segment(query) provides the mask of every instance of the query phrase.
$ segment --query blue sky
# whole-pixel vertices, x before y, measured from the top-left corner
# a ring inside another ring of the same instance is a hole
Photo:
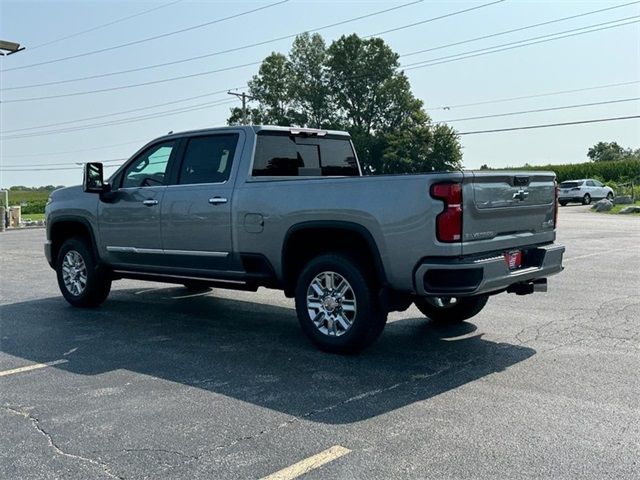
[[[222,93],[151,109],[53,127],[11,132],[17,130],[131,110],[246,85],[257,65],[164,83],[91,94],[23,102],[13,100],[109,88],[191,74],[259,61],[273,51],[288,52],[290,39],[164,67],[91,80],[21,89],[14,87],[89,76],[197,56],[317,28],[412,1],[314,1],[294,0],[250,14],[184,33],[102,53],[28,68],[19,67],[130,42],[272,4],[278,0],[246,2],[183,0],[164,8],[69,39],[48,45],[38,45],[170,2],[106,1],[1,1],[0,38],[24,43],[27,50],[1,59],[1,121],[3,137],[145,116],[142,120],[62,133],[1,139],[0,185],[76,184],[80,181],[81,170],[52,170],[78,162],[127,158],[147,141],[169,131],[224,125],[231,105],[225,104],[157,117],[160,112],[232,99]],[[428,110],[435,121],[640,97],[640,83],[522,100],[463,107],[457,105],[640,80],[640,22],[626,26],[452,62],[407,71],[415,95],[423,100],[428,109],[451,105],[451,109]],[[520,165],[585,161],[587,148],[598,141],[616,141],[627,147],[640,148],[640,119],[623,121],[462,137],[465,167]],[[380,35],[397,53],[403,54],[630,2],[584,1],[526,1],[509,0],[462,14]],[[362,37],[492,1],[434,1],[426,0],[387,13],[319,31],[328,42],[344,34],[357,33]],[[459,132],[640,114],[639,100],[620,103],[486,119],[450,122]],[[596,24],[640,15],[640,2],[625,7],[497,37],[400,58],[404,65]],[[37,164],[50,170],[23,172],[5,170]]]

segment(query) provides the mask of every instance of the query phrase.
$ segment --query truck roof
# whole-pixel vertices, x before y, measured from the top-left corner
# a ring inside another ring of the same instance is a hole
[[[183,136],[189,134],[198,134],[215,133],[233,129],[238,131],[238,129],[250,131],[257,133],[261,131],[281,131],[290,132],[293,134],[305,132],[322,136],[326,135],[351,137],[347,131],[317,129],[302,127],[289,127],[269,125],[251,125],[247,126],[239,125],[237,126],[229,126],[215,127],[177,132],[171,132],[168,134],[154,139],[154,141],[163,138],[170,138],[176,136]]]

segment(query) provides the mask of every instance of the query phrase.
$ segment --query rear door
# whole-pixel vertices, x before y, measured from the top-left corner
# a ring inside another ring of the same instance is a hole
[[[462,251],[464,255],[485,252],[506,250],[521,246],[551,242],[555,239],[554,224],[555,200],[555,174],[551,172],[526,172],[516,171],[492,172],[466,171],[464,175],[463,198],[463,240]]]
[[[241,149],[238,145],[242,132],[228,131],[224,133],[188,137],[184,139],[185,145],[175,184],[167,187],[162,204],[162,240],[164,252],[168,262],[175,267],[203,270],[234,270],[237,265],[233,265],[231,213],[235,173]]]

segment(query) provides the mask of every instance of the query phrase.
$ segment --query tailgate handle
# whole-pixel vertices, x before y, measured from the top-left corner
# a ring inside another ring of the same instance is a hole
[[[523,176],[515,176],[514,179],[514,186],[527,186],[529,183],[529,177]]]

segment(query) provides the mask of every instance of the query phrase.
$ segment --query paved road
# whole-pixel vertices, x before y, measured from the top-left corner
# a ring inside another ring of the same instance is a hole
[[[218,290],[191,298],[182,288],[126,280],[116,283],[108,302],[102,308],[88,312],[69,307],[58,294],[54,275],[41,254],[43,230],[0,233],[0,373],[0,425],[0,479],[204,478],[227,479],[260,478],[294,465],[285,479],[310,469],[303,479],[476,478],[637,478],[640,474],[640,298],[640,218],[593,214],[577,206],[561,208],[559,240],[567,246],[566,271],[550,280],[550,293],[519,297],[503,294],[491,299],[486,309],[471,321],[451,330],[440,329],[420,317],[416,309],[393,314],[381,340],[363,355],[351,357],[330,356],[312,349],[299,330],[291,303],[278,292],[263,289],[253,294]],[[51,361],[65,361],[45,368],[17,372],[11,370]]]

